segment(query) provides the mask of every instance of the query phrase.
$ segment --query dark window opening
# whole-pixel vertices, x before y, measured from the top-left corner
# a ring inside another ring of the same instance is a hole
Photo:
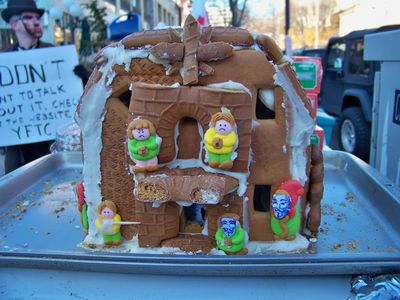
[[[271,186],[269,185],[255,185],[253,198],[254,208],[255,211],[265,212],[269,212],[270,210],[270,206]]]
[[[183,207],[183,219],[181,219],[183,223],[182,225],[181,223],[181,231],[187,233],[201,233],[202,230],[204,225],[206,213],[204,207],[204,205],[195,203],[191,204],[193,205]]]
[[[201,138],[199,133],[198,124],[196,120],[189,117],[185,117],[179,121],[179,134],[177,139],[178,149],[178,154],[177,159],[185,159],[198,158],[201,150],[200,146]]]
[[[127,91],[122,94],[118,97],[123,104],[127,107],[129,108],[131,97],[132,92],[128,89]]]
[[[258,95],[256,105],[256,118],[259,119],[275,119],[275,112],[266,106],[262,101]]]

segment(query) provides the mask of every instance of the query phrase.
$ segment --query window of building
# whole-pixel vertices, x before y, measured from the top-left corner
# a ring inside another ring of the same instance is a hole
[[[193,205],[183,207],[183,212],[185,220],[185,224],[186,232],[190,231],[190,226],[194,229],[198,226],[204,227],[205,217],[205,210],[203,205],[195,203],[191,204]]]
[[[132,94],[131,90],[128,89],[127,91],[122,94],[118,97],[123,104],[127,107],[129,108],[131,98],[131,94]]]
[[[270,210],[271,185],[255,185],[253,199],[254,210],[256,211],[265,212],[269,212]]]
[[[160,4],[158,4],[158,22],[161,22],[162,20],[162,8]]]
[[[272,89],[262,89],[258,90],[256,106],[256,118],[259,119],[275,119],[275,114],[274,107],[275,103],[274,98],[274,90]]]

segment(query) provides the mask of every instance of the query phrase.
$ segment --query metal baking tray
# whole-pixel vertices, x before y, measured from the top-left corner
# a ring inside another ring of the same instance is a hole
[[[80,153],[59,153],[46,156],[0,178],[0,267],[34,268],[131,273],[183,275],[259,276],[264,275],[333,275],[398,272],[400,268],[400,193],[391,182],[371,167],[352,155],[337,151],[325,151],[325,190],[322,205],[322,217],[321,232],[318,238],[306,252],[293,254],[249,255],[245,256],[189,255],[161,255],[94,252],[78,247],[84,236],[80,225],[76,199],[73,191],[74,183],[82,179],[82,158]]]

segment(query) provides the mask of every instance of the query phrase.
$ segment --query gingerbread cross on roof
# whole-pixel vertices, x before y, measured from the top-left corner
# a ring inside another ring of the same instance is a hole
[[[212,29],[210,26],[203,29],[200,35],[200,25],[191,14],[186,19],[184,24],[182,42],[179,33],[175,30],[171,31],[176,42],[171,43],[161,42],[150,49],[150,53],[159,60],[167,61],[172,64],[166,70],[166,75],[171,75],[178,72],[183,66],[183,85],[196,85],[198,82],[199,71],[201,75],[213,75],[214,69],[205,62],[207,62],[225,59],[233,55],[233,47],[227,43],[223,42],[210,42],[212,34]]]

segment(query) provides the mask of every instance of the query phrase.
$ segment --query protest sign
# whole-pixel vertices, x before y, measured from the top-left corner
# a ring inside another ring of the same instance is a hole
[[[83,90],[81,80],[73,73],[73,69],[78,63],[78,59],[75,46],[54,47],[24,51],[19,51],[0,54],[0,146],[6,146],[38,142],[54,139],[59,127],[69,123],[73,120],[76,107]]]

